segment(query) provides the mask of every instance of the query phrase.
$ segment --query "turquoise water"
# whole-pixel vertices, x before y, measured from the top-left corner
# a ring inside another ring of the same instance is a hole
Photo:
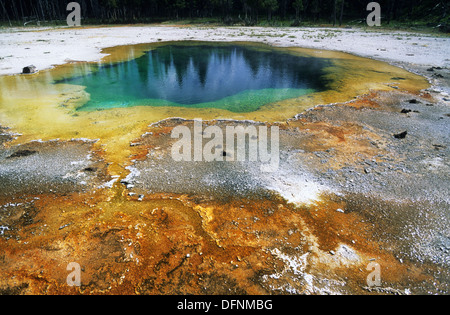
[[[78,109],[87,111],[136,106],[170,106],[225,109],[236,113],[254,111],[266,104],[282,100],[289,99],[324,90],[326,83],[322,77],[324,68],[330,65],[326,59],[296,56],[279,50],[254,48],[237,44],[223,45],[206,44],[196,45],[188,45],[180,43],[161,46],[150,50],[141,57],[128,61],[114,64],[94,65],[86,73],[55,82],[85,86],[90,96],[90,100]]]

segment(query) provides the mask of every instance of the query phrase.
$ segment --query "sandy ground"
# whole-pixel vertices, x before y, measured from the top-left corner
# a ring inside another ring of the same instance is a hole
[[[21,146],[0,147],[0,175],[7,179],[0,183],[0,268],[5,277],[0,278],[0,294],[42,293],[243,294],[353,294],[445,294],[449,294],[450,214],[450,148],[449,57],[450,39],[420,34],[346,29],[139,27],[70,29],[2,30],[0,34],[0,74],[19,74],[23,66],[34,64],[40,70],[72,60],[93,61],[101,59],[101,49],[110,46],[176,40],[257,41],[280,46],[299,46],[343,51],[388,62],[427,77],[432,86],[418,95],[396,90],[371,93],[347,103],[319,106],[280,124],[280,169],[274,174],[261,174],[254,163],[222,164],[195,163],[175,164],[170,160],[170,130],[180,124],[191,125],[193,121],[170,119],[148,126],[147,132],[131,144],[135,153],[128,177],[120,181],[107,175],[107,168],[94,142],[32,142]],[[83,285],[79,289],[65,286],[66,264],[75,260],[83,265]],[[368,288],[366,266],[373,261],[382,264],[382,287]],[[323,195],[312,204],[303,204],[294,197],[304,191]],[[0,126],[0,145],[16,137],[5,126]],[[253,122],[211,122],[223,128],[231,124],[257,124]],[[405,139],[397,139],[392,135],[407,131]]]

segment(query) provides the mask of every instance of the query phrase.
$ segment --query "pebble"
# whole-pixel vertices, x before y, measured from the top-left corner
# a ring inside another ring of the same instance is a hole
[[[407,131],[405,131],[403,132],[398,134],[394,134],[394,137],[398,139],[404,139],[406,137],[407,133]]]

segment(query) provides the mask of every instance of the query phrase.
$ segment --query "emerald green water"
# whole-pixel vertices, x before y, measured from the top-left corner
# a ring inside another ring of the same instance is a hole
[[[161,46],[150,50],[141,57],[129,61],[112,64],[91,65],[89,71],[83,71],[75,77],[68,78],[55,82],[85,86],[91,100],[77,109],[87,111],[136,106],[170,106],[225,109],[234,112],[252,112],[266,104],[297,97],[324,90],[327,82],[323,78],[323,69],[330,65],[326,59],[299,56],[273,49],[263,49],[255,47],[234,44],[224,45],[205,44],[193,45],[180,43]]]

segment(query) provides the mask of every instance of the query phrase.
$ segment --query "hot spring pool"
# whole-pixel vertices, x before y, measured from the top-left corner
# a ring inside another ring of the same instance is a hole
[[[416,92],[429,86],[424,78],[383,62],[339,52],[293,47],[282,48],[251,42],[159,42],[155,43],[112,47],[103,50],[104,56],[99,62],[72,62],[30,75],[0,76],[0,125],[8,127],[18,136],[14,143],[25,143],[35,140],[49,140],[94,139],[105,153],[105,158],[117,166],[132,155],[131,143],[146,133],[149,125],[171,117],[208,120],[228,119],[261,121],[266,123],[283,122],[317,105],[351,101],[356,97],[374,90]]]
[[[327,81],[324,70],[331,65],[329,59],[302,56],[298,56],[284,51],[232,44],[228,45],[206,44],[195,45],[184,43],[174,43],[149,50],[138,58],[112,64],[92,64],[87,71],[83,71],[75,76],[56,81],[55,84],[72,84],[86,87],[85,91],[90,95],[89,101],[77,109],[86,111],[137,106],[174,106],[196,108],[217,108],[239,113],[255,111],[266,104],[326,90]]]

